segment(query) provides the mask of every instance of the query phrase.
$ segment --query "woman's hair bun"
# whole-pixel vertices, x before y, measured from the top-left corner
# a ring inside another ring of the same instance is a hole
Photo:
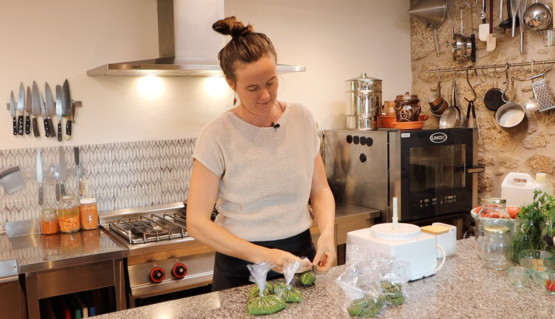
[[[212,26],[213,30],[221,34],[225,35],[229,35],[233,38],[240,36],[249,34],[254,33],[254,28],[250,23],[246,26],[240,21],[236,20],[235,16],[231,16],[217,21]]]

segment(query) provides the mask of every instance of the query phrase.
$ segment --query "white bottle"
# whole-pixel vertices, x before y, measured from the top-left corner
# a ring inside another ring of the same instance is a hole
[[[549,195],[553,196],[553,186],[551,183],[547,182],[547,178],[546,173],[537,173],[536,176],[536,182],[535,189],[546,193]]]

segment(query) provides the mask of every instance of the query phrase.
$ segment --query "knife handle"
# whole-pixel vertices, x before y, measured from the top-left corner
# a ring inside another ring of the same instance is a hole
[[[56,138],[56,131],[53,125],[52,119],[50,118],[48,118],[48,124],[50,132],[51,132],[50,137],[55,138]]]
[[[26,134],[30,134],[30,118],[28,114],[26,115],[25,124],[25,132]]]
[[[65,195],[65,187],[63,183],[60,183],[60,195]]]
[[[18,121],[18,133],[19,135],[23,135],[24,134],[23,130],[24,126],[24,118],[22,114],[20,116],[19,114]]]
[[[66,133],[65,138],[66,140],[70,140],[71,138],[71,133],[72,135],[71,128],[71,122],[72,122],[69,118],[66,122]]]
[[[18,134],[17,129],[17,120],[15,116],[13,118],[13,135],[17,135]]]
[[[79,166],[79,149],[78,147],[74,147],[74,157],[76,165]]]
[[[57,183],[55,188],[56,200],[57,201],[59,201],[60,193],[60,185],[61,184]]]
[[[43,187],[41,183],[39,186],[39,205],[42,205],[43,203]]]
[[[48,124],[48,119],[44,118],[43,122],[44,122],[45,131],[45,135],[46,137],[50,137],[50,128]]]
[[[61,143],[62,139],[62,126],[61,119],[58,123],[58,141],[60,141]]]
[[[35,137],[39,137],[40,135],[40,133],[38,128],[37,119],[36,117],[33,117],[32,122],[33,132]]]

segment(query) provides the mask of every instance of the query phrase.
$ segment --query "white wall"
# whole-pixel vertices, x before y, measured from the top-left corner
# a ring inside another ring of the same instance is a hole
[[[0,37],[3,43],[0,78],[0,96],[6,104],[12,89],[16,96],[21,81],[27,86],[35,80],[43,92],[45,80],[53,87],[68,78],[70,84],[72,99],[83,101],[83,107],[77,110],[73,139],[63,144],[93,144],[115,142],[195,137],[203,126],[214,117],[232,106],[233,94],[227,87],[218,92],[206,89],[207,78],[160,78],[160,91],[152,96],[145,96],[139,88],[142,77],[90,77],[85,74],[87,70],[109,62],[124,62],[158,57],[156,0],[50,0],[20,0],[3,2],[0,14]],[[266,33],[272,40],[278,52],[279,63],[305,65],[308,72],[282,75],[279,100],[302,102],[310,107],[321,129],[342,128],[344,117],[344,81],[365,72],[370,76],[383,79],[383,99],[390,100],[410,89],[411,80],[408,0],[280,0],[225,0],[226,15],[235,15],[238,19],[252,23],[257,31]],[[56,139],[36,138],[31,135],[12,136],[12,120],[8,112],[1,108],[0,125],[0,149],[5,149],[59,145]]]

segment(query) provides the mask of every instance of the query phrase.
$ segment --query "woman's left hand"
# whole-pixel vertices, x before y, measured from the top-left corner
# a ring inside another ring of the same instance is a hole
[[[314,266],[318,266],[314,269],[318,272],[327,272],[332,266],[336,259],[336,250],[334,240],[334,235],[332,231],[328,232],[321,233],[318,239],[316,247],[316,254],[313,263]]]

